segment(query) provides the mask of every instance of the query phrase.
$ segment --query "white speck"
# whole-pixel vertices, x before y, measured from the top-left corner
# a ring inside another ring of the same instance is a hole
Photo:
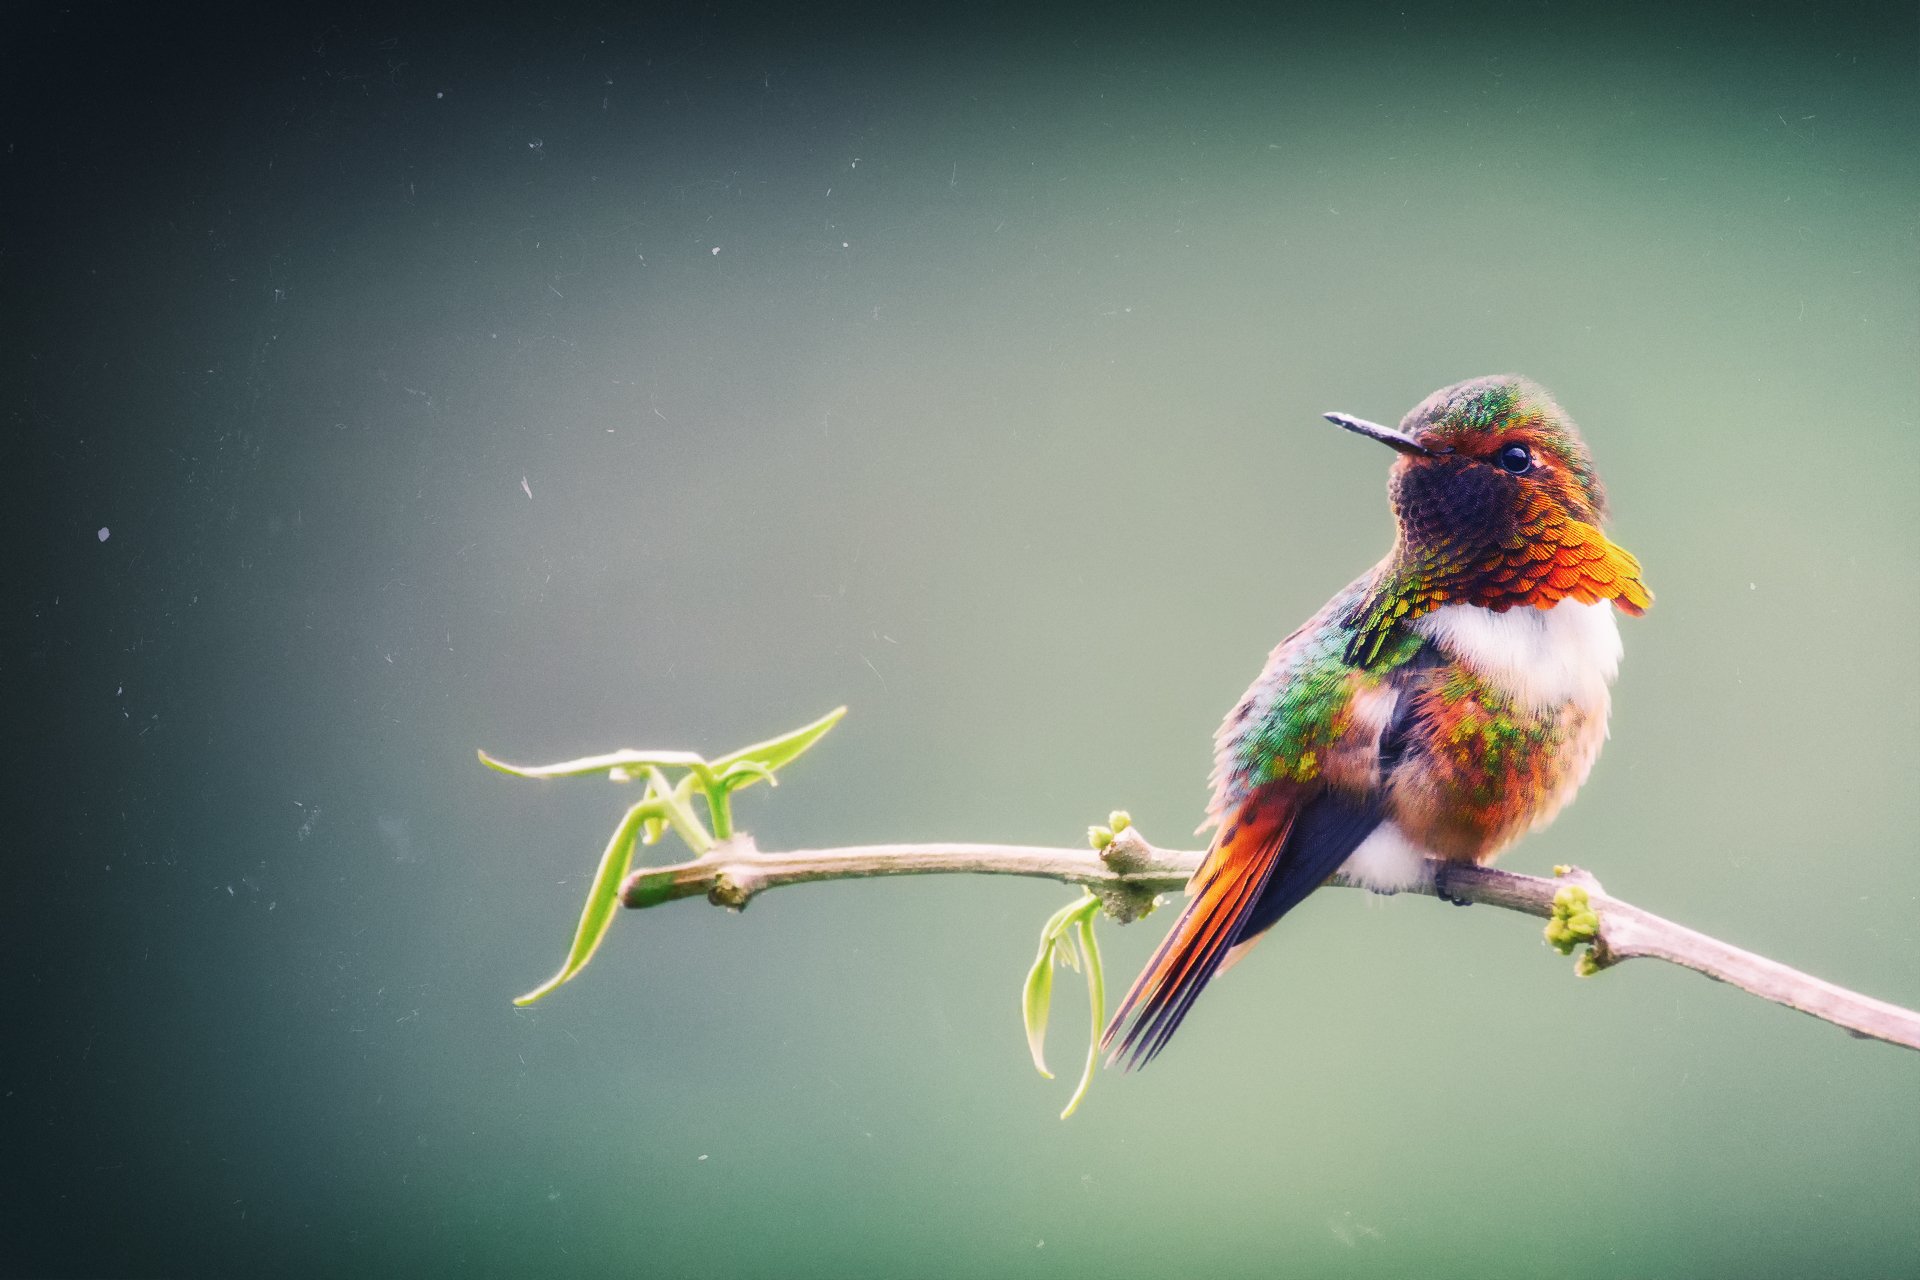
[[[849,242],[843,241],[842,248],[846,249],[850,247]]]
[[[98,541],[103,543],[109,539],[110,535],[110,529],[104,526],[98,529],[97,534]]]
[[[1757,590],[1757,583],[1750,582],[1749,587],[1750,591],[1753,590]]]
[[[524,475],[519,485],[530,501],[532,496],[529,481]]]
[[[706,1154],[702,1154],[698,1157],[698,1161],[705,1161],[710,1157]]]
[[[714,246],[711,250],[712,256],[718,256],[722,249],[718,246]]]
[[[115,696],[117,697],[123,695],[123,686],[116,686]]]
[[[435,96],[437,100],[444,99],[444,91],[438,91]]]

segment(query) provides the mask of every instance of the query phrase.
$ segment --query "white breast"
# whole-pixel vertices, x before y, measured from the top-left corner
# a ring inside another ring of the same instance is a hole
[[[1609,685],[1617,673],[1623,647],[1609,601],[1585,604],[1566,598],[1547,610],[1521,606],[1501,613],[1462,603],[1442,606],[1414,621],[1413,630],[1441,648],[1481,678],[1502,688],[1520,704],[1540,711],[1576,700],[1605,719]]]

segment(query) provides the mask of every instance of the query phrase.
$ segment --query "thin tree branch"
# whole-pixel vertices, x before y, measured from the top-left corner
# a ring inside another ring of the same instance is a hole
[[[1155,896],[1180,890],[1198,865],[1201,853],[1154,848],[1129,826],[1102,852],[1061,848],[954,843],[880,845],[780,852],[760,852],[746,835],[737,836],[694,861],[636,871],[622,884],[621,901],[638,910],[702,894],[717,905],[739,909],[761,892],[790,884],[899,875],[968,874],[1018,875],[1081,885],[1100,897],[1108,914],[1125,923],[1150,911]],[[1581,971],[1588,974],[1637,956],[1673,963],[1838,1026],[1857,1036],[1920,1050],[1920,1013],[1856,993],[1675,923],[1606,893],[1592,876],[1575,869],[1554,880],[1470,865],[1453,865],[1445,868],[1440,887],[1445,897],[1551,919],[1565,912],[1569,886],[1585,891],[1584,907],[1598,917]],[[1336,875],[1330,883],[1353,887]],[[1436,893],[1430,886],[1410,892]]]

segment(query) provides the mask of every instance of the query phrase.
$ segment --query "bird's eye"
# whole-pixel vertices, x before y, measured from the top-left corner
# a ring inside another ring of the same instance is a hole
[[[1530,451],[1525,445],[1516,443],[1507,445],[1500,449],[1494,458],[1498,466],[1505,471],[1516,476],[1524,474],[1532,468],[1533,460]]]

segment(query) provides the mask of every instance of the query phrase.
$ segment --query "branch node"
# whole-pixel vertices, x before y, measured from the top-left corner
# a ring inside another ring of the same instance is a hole
[[[745,832],[737,832],[728,838],[717,843],[707,852],[699,857],[696,861],[752,861],[763,856],[752,836]]]
[[[707,895],[710,904],[739,912],[744,909],[753,895],[756,887],[747,875],[730,869],[717,871]]]
[[[1136,827],[1129,825],[1112,833],[1111,838],[1098,851],[1102,862],[1115,873],[1125,875],[1142,871],[1151,863],[1154,851],[1152,846],[1142,837]]]
[[[1585,889],[1591,894],[1601,894],[1605,892],[1599,880],[1591,873],[1577,865],[1559,864],[1553,868],[1554,876],[1566,883],[1579,886]]]
[[[1152,890],[1132,882],[1124,880],[1089,888],[1099,898],[1104,914],[1121,924],[1131,923],[1148,915],[1157,907],[1160,898]]]
[[[1603,935],[1597,935],[1591,939],[1587,949],[1576,962],[1575,971],[1578,977],[1592,977],[1620,962],[1621,957],[1615,954],[1608,946]]]

